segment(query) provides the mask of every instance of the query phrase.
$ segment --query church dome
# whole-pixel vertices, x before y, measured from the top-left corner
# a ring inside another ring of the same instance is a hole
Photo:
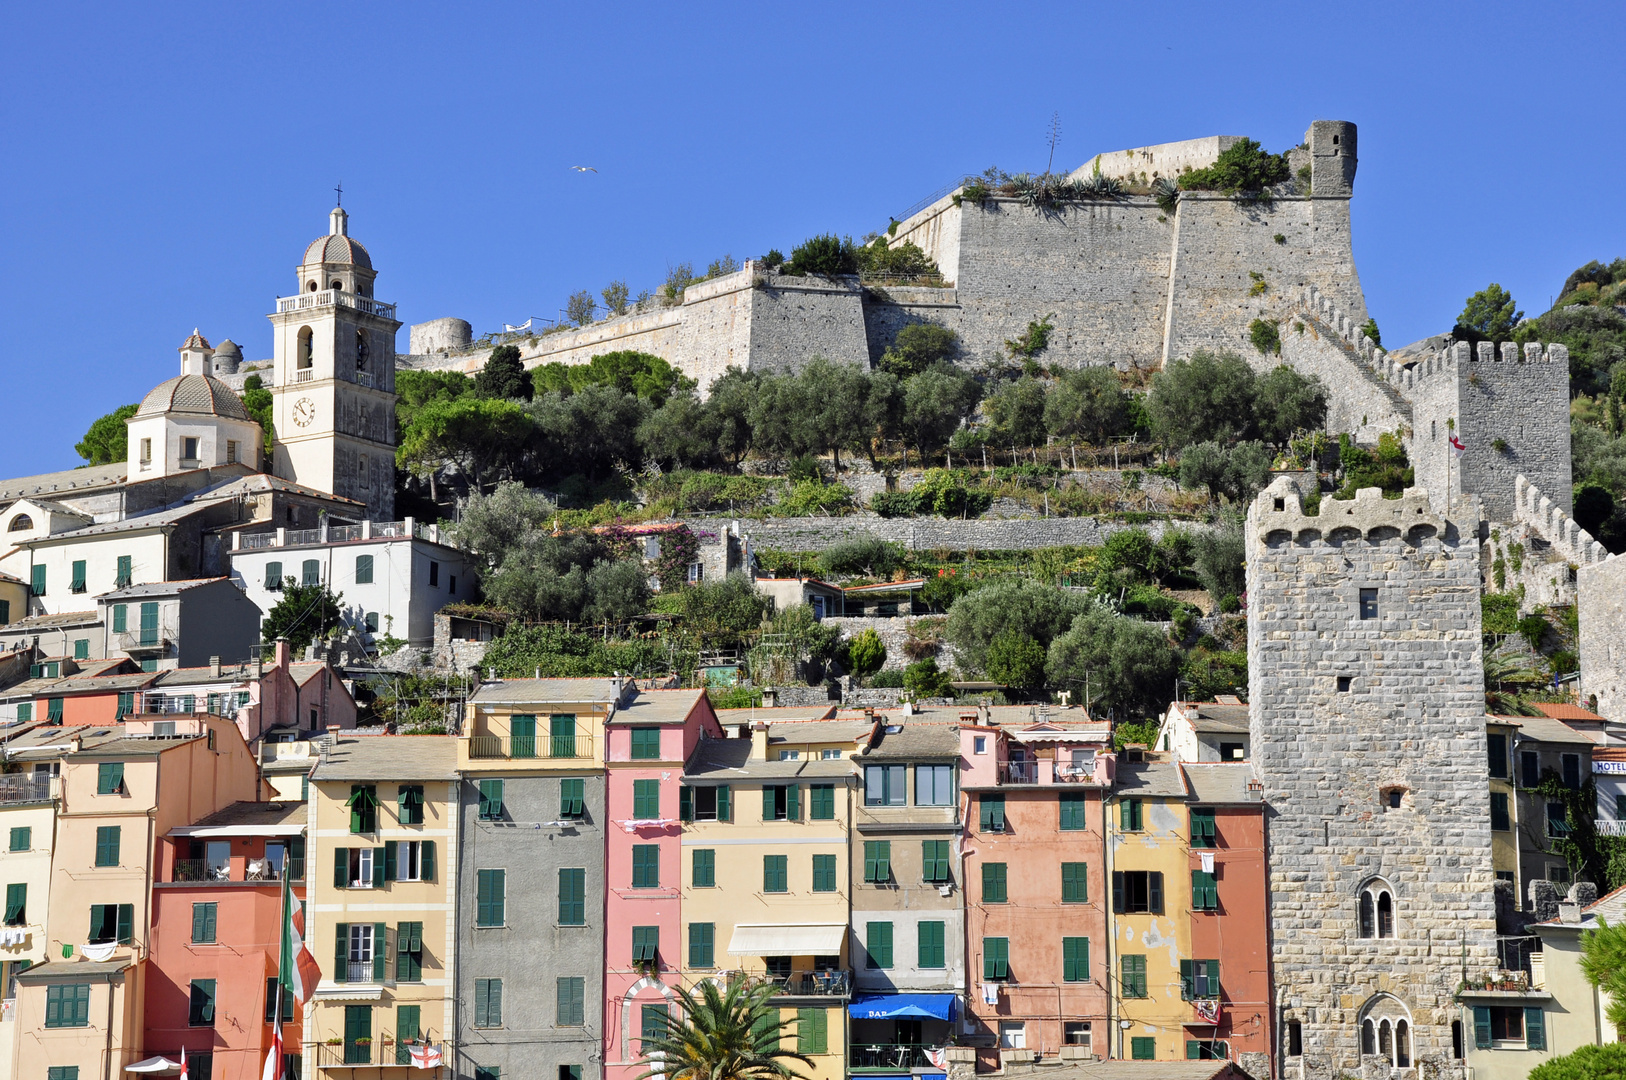
[[[331,234],[320,237],[309,245],[305,253],[302,265],[327,264],[350,264],[369,270],[373,269],[370,257],[363,245],[348,236],[337,234]]]
[[[137,417],[175,413],[210,415],[242,420],[252,420],[241,401],[229,385],[209,376],[193,374],[176,377],[157,386],[145,397],[136,413]]]

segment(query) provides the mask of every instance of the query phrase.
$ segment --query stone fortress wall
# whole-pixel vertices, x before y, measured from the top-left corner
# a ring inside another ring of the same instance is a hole
[[[1463,1063],[1453,1060],[1451,1022],[1461,1017],[1452,997],[1462,973],[1483,975],[1496,967],[1494,893],[1485,751],[1477,506],[1460,499],[1448,514],[1418,488],[1393,501],[1363,489],[1352,502],[1322,501],[1320,516],[1305,515],[1290,479],[1280,478],[1250,508],[1246,530],[1251,754],[1273,816],[1269,833],[1272,963],[1283,1021],[1302,1024],[1303,1054],[1285,1075],[1304,1080],[1365,1075],[1358,1036],[1364,1019],[1409,1025],[1412,1065],[1430,1077],[1461,1077]],[[1362,937],[1356,920],[1361,894],[1388,891],[1394,906],[1393,937]],[[1361,590],[1375,589],[1376,611],[1362,618]]]

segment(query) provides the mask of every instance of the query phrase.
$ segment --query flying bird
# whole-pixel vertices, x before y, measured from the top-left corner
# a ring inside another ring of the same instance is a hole
[[[571,166],[572,169],[579,172],[592,172],[596,173],[598,171],[595,167],[581,166]]]

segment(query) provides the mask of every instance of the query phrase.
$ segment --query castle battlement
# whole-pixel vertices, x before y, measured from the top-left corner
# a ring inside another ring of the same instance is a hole
[[[1426,490],[1408,487],[1400,499],[1386,499],[1380,487],[1358,489],[1353,500],[1322,499],[1318,514],[1305,514],[1298,490],[1287,477],[1279,477],[1255,501],[1253,521],[1259,538],[1268,544],[1288,540],[1303,544],[1322,540],[1336,544],[1345,539],[1385,540],[1403,536],[1413,542],[1445,532],[1447,520],[1437,512]]]
[[[1567,561],[1579,566],[1602,562],[1614,557],[1568,514],[1563,507],[1556,504],[1521,473],[1515,480],[1515,511],[1517,520],[1529,525]]]

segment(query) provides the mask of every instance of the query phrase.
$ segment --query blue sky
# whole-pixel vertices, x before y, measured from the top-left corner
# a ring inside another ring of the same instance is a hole
[[[634,290],[659,285],[669,265],[784,250],[817,231],[862,235],[966,171],[1043,169],[1050,115],[1061,113],[1058,169],[1107,150],[1213,134],[1250,135],[1276,151],[1298,143],[1312,118],[1347,119],[1361,126],[1354,219],[1356,260],[1372,313],[1393,345],[1448,328],[1468,293],[1498,280],[1535,314],[1580,262],[1626,255],[1618,182],[1626,156],[1619,102],[1626,11],[1609,5],[1409,4],[658,4],[80,4],[62,1],[10,8],[0,54],[0,356],[11,406],[0,430],[0,476],[76,466],[73,445],[92,420],[178,372],[176,348],[192,328],[238,341],[251,361],[271,355],[267,311],[294,286],[293,269],[307,243],[325,230],[335,182],[380,272],[377,289],[407,323],[457,315],[482,331],[558,312],[570,292],[624,278]]]

